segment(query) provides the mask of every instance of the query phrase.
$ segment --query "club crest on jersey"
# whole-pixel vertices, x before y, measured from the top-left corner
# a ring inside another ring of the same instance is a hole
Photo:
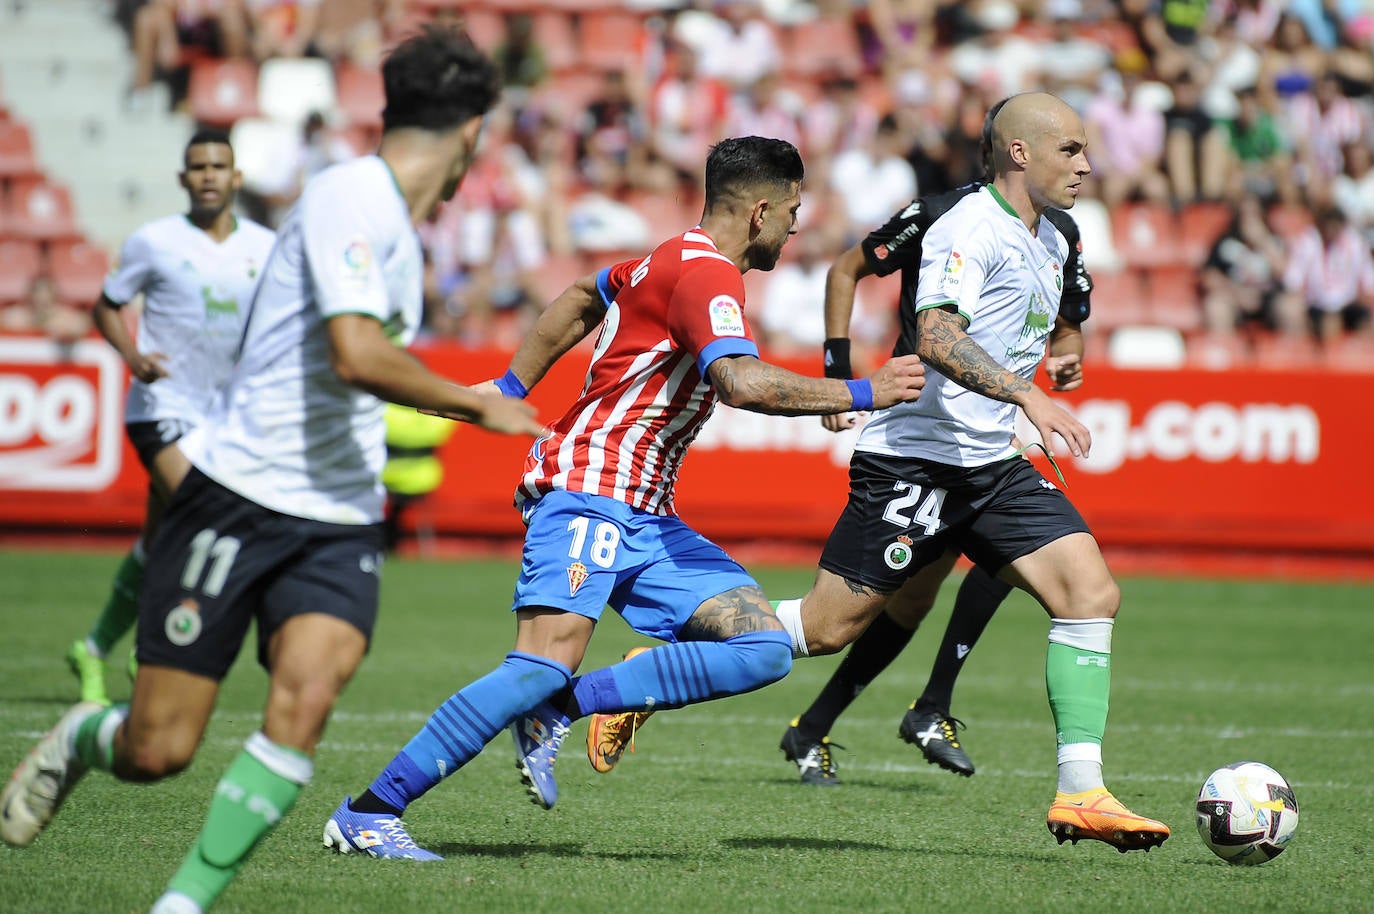
[[[711,299],[708,307],[710,323],[713,334],[717,336],[726,336],[741,337],[745,336],[745,328],[742,310],[737,300],[728,295],[718,295]]]
[[[575,596],[580,587],[588,577],[588,569],[582,562],[577,561],[568,566],[567,571],[570,590],[570,596]]]
[[[911,561],[913,557],[912,541],[907,535],[900,535],[895,542],[889,544],[884,551],[884,560],[887,565],[894,570],[900,570],[906,567]]]
[[[874,253],[875,259],[880,261],[884,260],[889,256],[890,250],[889,246],[886,243],[875,248]]]
[[[169,641],[174,645],[180,647],[188,646],[198,638],[202,630],[202,622],[197,601],[187,596],[169,612],[165,621],[165,633]]]

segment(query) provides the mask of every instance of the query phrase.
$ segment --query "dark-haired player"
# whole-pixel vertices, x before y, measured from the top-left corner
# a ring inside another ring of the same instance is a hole
[[[678,518],[673,496],[679,465],[718,398],[736,408],[775,415],[816,415],[914,400],[923,382],[919,359],[893,358],[870,378],[857,381],[804,377],[760,360],[745,311],[743,274],[751,269],[771,270],[795,227],[804,167],[796,148],[782,140],[747,137],[722,140],[706,160],[704,213],[698,226],[658,245],[648,257],[624,262],[578,281],[551,304],[518,349],[500,386],[522,395],[571,347],[601,327],[581,396],[532,449],[516,495],[528,528],[513,604],[518,625],[515,646],[496,669],[452,695],[356,800],[345,799],[326,826],[326,843],[376,856],[400,856],[373,836],[385,829],[403,835],[399,818],[408,805],[473,758],[508,724],[514,734],[518,763],[536,802],[548,809],[558,797],[551,767],[572,720],[588,714],[671,708],[754,690],[784,676],[791,669],[791,644],[758,585],[740,565]],[[608,604],[641,634],[668,642],[603,669],[575,676],[597,621]]]
[[[227,382],[251,297],[276,237],[270,229],[234,215],[231,204],[242,182],[226,132],[206,128],[195,133],[186,145],[179,179],[189,198],[188,212],[159,219],[139,227],[126,240],[94,310],[94,323],[124,360],[133,378],[125,404],[125,430],[150,478],[143,532],[119,567],[107,602],[88,635],[71,643],[65,658],[79,680],[81,701],[108,704],[105,679],[106,657],[113,646],[135,624],[147,545],[153,540],[167,501],[190,467],[175,442],[203,420],[218,392]],[[141,293],[144,299],[135,341],[119,310]]]
[[[387,104],[379,153],[328,169],[313,178],[283,224],[249,312],[234,372],[206,421],[178,443],[193,466],[173,496],[151,549],[139,605],[138,674],[128,708],[78,704],[38,743],[0,795],[0,835],[13,846],[30,845],[80,776],[93,766],[130,781],[156,781],[186,768],[200,743],[220,686],[251,625],[256,622],[259,658],[271,677],[262,723],[221,778],[201,834],[152,910],[156,914],[199,914],[218,897],[260,841],[289,810],[313,772],[312,754],[337,696],[363,657],[375,619],[382,550],[384,400],[466,418],[494,431],[537,435],[543,430],[527,403],[461,386],[435,375],[395,344],[413,339],[422,315],[422,260],[415,226],[455,191],[473,155],[482,120],[500,92],[495,66],[462,34],[431,28],[399,44],[382,66]]]

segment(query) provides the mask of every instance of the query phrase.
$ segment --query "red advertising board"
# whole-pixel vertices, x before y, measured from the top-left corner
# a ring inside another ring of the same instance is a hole
[[[1369,483],[1365,443],[1374,374],[1246,371],[1128,371],[1090,364],[1082,390],[1060,397],[1092,431],[1094,444],[1089,459],[1059,458],[1067,491],[1105,545],[1363,555],[1374,559],[1374,484]],[[14,530],[136,529],[142,516],[145,480],[120,427],[125,377],[117,357],[100,341],[84,341],[67,353],[42,340],[0,339],[0,526]],[[707,535],[723,541],[820,542],[846,498],[848,457],[856,434],[832,435],[814,418],[766,417],[719,407],[686,460],[678,486],[677,507],[683,517]],[[426,517],[440,535],[517,536],[522,528],[510,500],[528,443],[463,426],[442,450],[447,479],[425,506]],[[498,376],[506,366],[508,354],[432,344],[417,351],[430,366],[462,382]],[[573,400],[582,382],[587,356],[582,350],[567,357],[530,397],[550,419]],[[816,366],[807,360],[789,366],[813,374]],[[1046,459],[1035,457],[1044,472],[1054,479]]]

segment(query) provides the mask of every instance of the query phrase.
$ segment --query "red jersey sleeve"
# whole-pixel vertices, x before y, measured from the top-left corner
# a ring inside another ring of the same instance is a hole
[[[742,276],[733,265],[714,258],[703,258],[685,263],[669,302],[667,319],[669,334],[676,345],[695,354],[699,371],[704,378],[711,362],[723,356],[744,355],[758,356],[758,349],[744,312],[745,291]]]

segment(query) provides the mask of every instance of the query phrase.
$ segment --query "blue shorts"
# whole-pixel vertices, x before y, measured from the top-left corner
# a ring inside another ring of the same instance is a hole
[[[680,629],[704,601],[735,588],[757,585],[754,579],[721,549],[674,516],[655,516],[608,497],[557,490],[545,495],[529,510],[520,576],[515,589],[513,608],[551,607],[597,620],[609,604],[636,632],[671,643]]]

